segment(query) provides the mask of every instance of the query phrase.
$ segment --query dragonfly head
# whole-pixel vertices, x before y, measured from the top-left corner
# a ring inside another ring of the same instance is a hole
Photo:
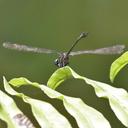
[[[59,64],[59,60],[57,59],[55,59],[54,62],[55,65],[59,67],[58,64]]]

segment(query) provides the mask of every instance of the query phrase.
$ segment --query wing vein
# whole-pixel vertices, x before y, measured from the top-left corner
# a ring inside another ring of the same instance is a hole
[[[6,48],[19,51],[29,52],[42,53],[50,54],[51,53],[58,53],[54,50],[52,50],[43,48],[33,47],[25,45],[12,43],[8,42],[4,42],[3,45],[4,48]]]
[[[113,45],[115,46],[101,48],[92,50],[88,50],[78,51],[72,52],[68,55],[74,56],[75,55],[88,54],[105,54],[103,55],[112,54],[119,54],[123,52],[125,47],[125,45]]]

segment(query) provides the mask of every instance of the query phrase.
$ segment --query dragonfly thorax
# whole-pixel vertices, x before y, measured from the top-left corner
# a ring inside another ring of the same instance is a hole
[[[55,58],[54,64],[59,67],[60,67],[60,68],[65,66],[69,64],[69,58],[67,54],[65,53],[61,53],[59,57],[56,59]]]

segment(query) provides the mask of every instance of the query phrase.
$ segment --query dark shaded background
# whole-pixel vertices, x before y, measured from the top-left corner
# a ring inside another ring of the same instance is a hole
[[[72,43],[81,32],[85,31],[89,32],[88,37],[80,42],[75,49],[76,50],[92,49],[117,44],[125,44],[127,48],[128,34],[128,1],[124,0],[120,1],[116,0],[66,0],[22,0],[0,0],[0,68],[0,73],[1,89],[3,89],[2,85],[2,76],[5,75],[8,80],[12,78],[23,76],[27,78],[32,81],[35,81],[41,83],[46,84],[48,79],[51,75],[57,68],[57,67],[53,65],[53,61],[57,56],[55,55],[39,54],[18,52],[16,51],[5,49],[1,46],[3,41],[17,42],[18,43],[58,50],[65,51],[69,49]],[[92,87],[87,85],[83,81],[77,80],[70,80],[65,82],[57,90],[64,94],[71,96],[79,97],[83,99],[85,103],[95,108],[104,114],[104,115],[110,122],[113,128],[125,128],[118,120],[113,113],[110,108],[107,100],[97,98]],[[111,63],[120,55],[103,56],[95,55],[81,55],[70,58],[70,67],[78,73],[92,79],[101,81],[106,83],[111,84],[109,78],[109,71]],[[33,97],[42,99],[46,101],[50,101],[59,111],[68,117],[71,121],[73,128],[77,128],[76,124],[73,118],[65,111],[61,102],[57,100],[52,100],[45,96],[37,89],[28,87],[28,89],[22,87],[21,90]],[[127,70],[128,67],[125,67],[119,74],[116,78],[115,82],[112,86],[124,88],[128,90],[127,83],[128,82],[127,75],[128,75]],[[33,119],[30,113],[30,109],[29,105],[24,105],[21,100],[16,98],[17,104],[27,115]],[[5,124],[1,122],[2,128],[4,128]]]

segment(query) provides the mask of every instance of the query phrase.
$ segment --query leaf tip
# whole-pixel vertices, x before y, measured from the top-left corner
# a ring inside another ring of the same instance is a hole
[[[110,78],[111,83],[114,83],[114,79],[115,78],[111,77]]]

